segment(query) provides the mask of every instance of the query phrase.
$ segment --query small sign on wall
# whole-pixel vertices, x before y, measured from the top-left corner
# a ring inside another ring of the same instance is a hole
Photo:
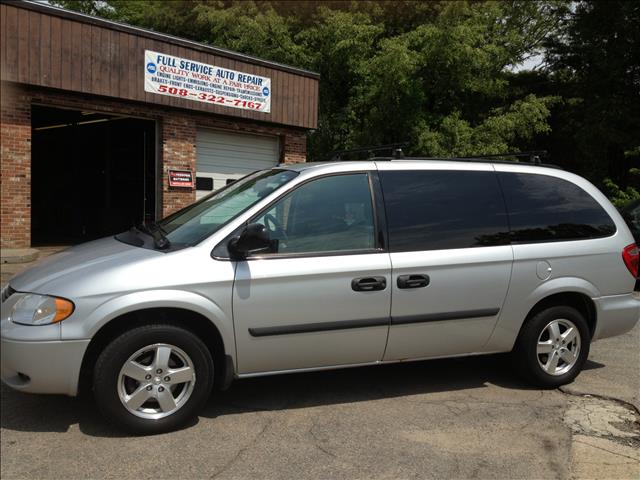
[[[169,170],[169,186],[171,187],[194,188],[193,174],[190,170]]]

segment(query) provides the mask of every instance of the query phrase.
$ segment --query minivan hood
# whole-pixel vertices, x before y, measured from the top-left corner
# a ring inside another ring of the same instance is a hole
[[[25,271],[12,278],[9,283],[14,290],[21,292],[31,292],[45,294],[61,294],[62,287],[68,280],[100,271],[106,267],[107,261],[109,268],[161,255],[163,254],[153,250],[132,246],[121,242],[112,237],[108,237],[72,247],[44,259]]]

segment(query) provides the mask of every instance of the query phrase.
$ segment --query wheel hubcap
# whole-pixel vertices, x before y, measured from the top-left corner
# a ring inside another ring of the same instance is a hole
[[[555,376],[563,375],[572,369],[577,362],[580,354],[581,341],[579,332],[577,328],[570,320],[564,319],[558,319],[549,322],[540,335],[538,339],[537,348],[537,357],[540,367],[548,374]]]
[[[159,419],[173,414],[185,404],[192,394],[196,379],[194,366],[190,358],[184,351],[173,345],[162,343],[145,346],[130,356],[124,364],[118,376],[118,395],[125,408],[131,413],[139,417],[149,419]]]

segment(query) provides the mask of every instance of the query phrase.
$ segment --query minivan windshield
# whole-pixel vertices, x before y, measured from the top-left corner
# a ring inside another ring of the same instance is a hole
[[[293,179],[299,173],[289,170],[274,169],[255,172],[220,190],[211,194],[158,222],[158,226],[173,246],[184,246],[196,244],[214,233],[230,220]]]

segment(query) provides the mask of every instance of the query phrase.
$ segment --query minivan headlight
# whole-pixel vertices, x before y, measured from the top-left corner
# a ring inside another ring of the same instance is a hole
[[[10,315],[10,320],[14,323],[31,326],[46,325],[59,322],[67,318],[74,312],[74,304],[68,300],[60,298],[35,294],[22,294],[22,297],[13,305]]]

